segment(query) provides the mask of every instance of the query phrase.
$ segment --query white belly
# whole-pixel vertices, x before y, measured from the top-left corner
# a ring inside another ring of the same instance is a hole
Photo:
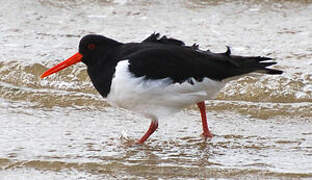
[[[191,78],[193,85],[188,82],[181,83],[172,83],[172,79],[168,78],[157,80],[148,80],[143,77],[136,78],[128,69],[129,64],[127,60],[123,60],[117,64],[115,73],[112,82],[109,94],[108,93],[107,99],[112,105],[138,112],[150,117],[151,116],[158,118],[160,118],[169,114],[174,113],[190,105],[206,100],[214,98],[220,90],[224,87],[225,83],[219,81],[215,81],[205,77],[200,83]]]

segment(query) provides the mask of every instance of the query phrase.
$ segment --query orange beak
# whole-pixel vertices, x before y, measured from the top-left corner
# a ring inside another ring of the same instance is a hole
[[[83,55],[78,52],[78,53],[75,54],[69,58],[53,67],[49,69],[40,76],[40,78],[43,78],[59,71],[67,67],[77,63],[80,62],[83,56]]]

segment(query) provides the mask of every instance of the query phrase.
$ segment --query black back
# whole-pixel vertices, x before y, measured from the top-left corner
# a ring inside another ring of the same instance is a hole
[[[277,63],[275,62],[263,62],[272,59],[267,57],[247,57],[231,55],[231,51],[229,47],[225,53],[213,53],[208,50],[205,51],[198,49],[198,45],[194,44],[193,46],[185,46],[184,42],[176,39],[168,38],[165,36],[160,38],[158,34],[153,34],[141,43],[123,45],[120,52],[127,51],[125,54],[121,53],[120,59],[128,59],[130,63],[130,71],[137,77],[141,77],[143,76],[147,79],[160,79],[169,77],[175,82],[181,83],[192,77],[198,80],[200,80],[206,77],[219,81],[236,76],[237,76],[255,71],[262,71],[268,74],[281,74],[281,71],[268,69],[266,67]]]

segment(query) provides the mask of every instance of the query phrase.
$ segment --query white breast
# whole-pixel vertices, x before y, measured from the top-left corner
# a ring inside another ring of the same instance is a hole
[[[225,83],[219,81],[215,81],[205,77],[201,82],[191,79],[189,80],[195,82],[191,85],[189,82],[179,83],[173,83],[171,79],[167,78],[158,80],[149,80],[142,77],[136,78],[129,70],[129,63],[127,59],[119,62],[116,67],[116,70],[112,80],[110,91],[107,97],[108,102],[115,106],[128,109],[137,112],[141,113],[149,117],[153,116],[154,117],[160,118],[169,114],[174,113],[190,105],[206,100],[214,98],[220,90],[224,87]]]

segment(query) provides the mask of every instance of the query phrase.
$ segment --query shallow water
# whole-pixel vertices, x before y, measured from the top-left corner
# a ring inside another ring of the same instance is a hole
[[[312,2],[306,0],[290,1],[205,1],[201,0],[164,2],[166,1],[88,0],[52,1],[30,0],[18,1],[1,1],[0,15],[0,179],[120,179],[124,178],[143,179],[161,178],[166,179],[218,178],[233,179],[244,178],[275,179],[312,178],[312,15]],[[225,50],[225,45],[231,46],[233,54],[248,55],[264,55],[274,57],[279,64],[275,67],[286,71],[280,76],[251,75],[229,83],[214,101],[207,101],[208,119],[214,138],[205,142],[200,136],[201,130],[200,114],[194,106],[160,122],[158,131],[142,146],[131,146],[132,142],[143,134],[149,125],[149,120],[131,112],[109,106],[97,93],[90,82],[82,63],[43,80],[39,80],[39,75],[47,69],[76,52],[80,37],[89,33],[100,33],[124,42],[133,41],[140,41],[154,31],[184,40],[188,44],[199,43],[201,48],[221,52]]]

